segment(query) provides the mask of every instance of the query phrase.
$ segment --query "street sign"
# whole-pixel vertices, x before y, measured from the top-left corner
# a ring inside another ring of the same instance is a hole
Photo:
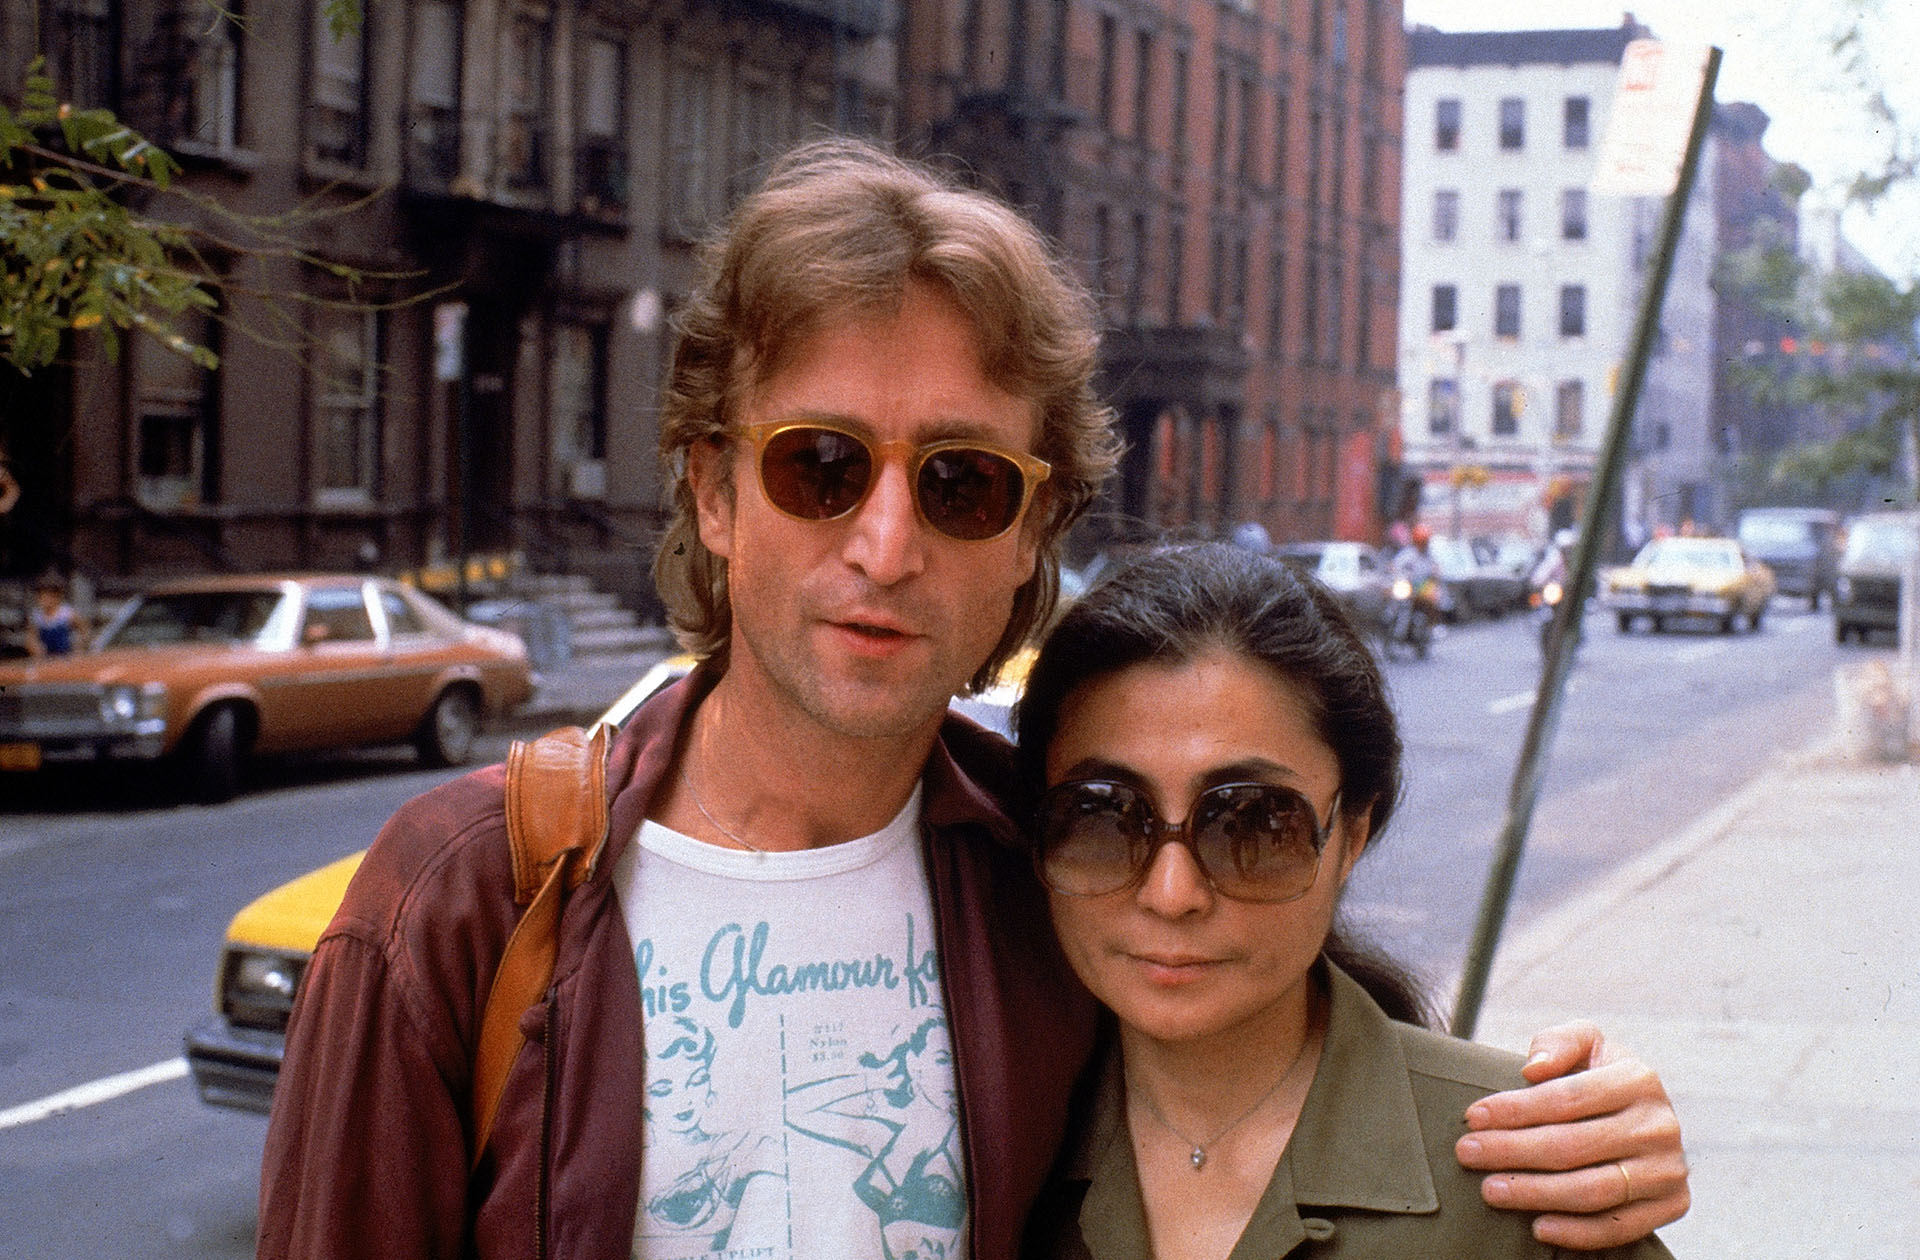
[[[1589,188],[1598,195],[1666,196],[1674,192],[1711,52],[1707,45],[1671,44],[1644,38],[1630,42],[1623,53],[1608,124]]]

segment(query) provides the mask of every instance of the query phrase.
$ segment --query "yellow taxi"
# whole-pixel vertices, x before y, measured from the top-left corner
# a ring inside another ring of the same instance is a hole
[[[1620,633],[1629,633],[1643,618],[1656,633],[1685,620],[1706,620],[1728,634],[1739,628],[1758,631],[1777,585],[1769,567],[1751,557],[1736,539],[1723,537],[1666,537],[1647,542],[1629,565],[1606,571],[1601,586],[1604,601],[1614,611]]]
[[[296,991],[316,943],[340,904],[348,883],[365,854],[362,850],[272,889],[244,907],[229,923],[216,976],[214,1012],[185,1035],[185,1054],[200,1097],[207,1103],[264,1113],[269,1110],[284,1048],[285,1031]],[[690,672],[695,662],[691,656],[675,655],[654,665],[597,720],[617,727],[654,692]]]
[[[201,1098],[211,1104],[261,1112],[268,1112],[283,1053],[285,1031],[297,988],[315,945],[333,916],[364,854],[360,851],[279,886],[246,905],[229,923],[216,977],[214,1011],[185,1035],[185,1054]],[[1035,657],[1030,645],[1013,655],[990,688],[953,704],[957,710],[1004,731],[1006,711],[1018,696]],[[690,672],[696,663],[691,655],[679,654],[662,660],[645,673],[601,714],[595,724],[619,727],[654,693]]]

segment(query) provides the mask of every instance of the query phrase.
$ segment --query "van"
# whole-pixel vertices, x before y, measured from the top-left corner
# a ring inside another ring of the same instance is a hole
[[[1843,644],[1854,638],[1864,642],[1872,631],[1884,630],[1898,633],[1900,580],[1920,551],[1920,511],[1869,512],[1850,519],[1833,604],[1836,642]]]
[[[1760,507],[1741,512],[1736,535],[1744,550],[1773,570],[1779,593],[1805,598],[1814,609],[1833,601],[1843,534],[1840,514],[1822,508]]]

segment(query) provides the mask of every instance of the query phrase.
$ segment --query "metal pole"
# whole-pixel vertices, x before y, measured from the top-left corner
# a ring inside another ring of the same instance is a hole
[[[1630,430],[1710,118],[1721,50],[1710,48],[1687,146],[1675,188],[1668,198],[1658,242],[1642,297],[1624,372],[1613,401],[1609,424],[1562,601],[1554,617],[1542,676],[1509,793],[1508,812],[1488,875],[1451,1023],[1453,1035],[1471,1039],[1484,998],[1488,978],[1507,912],[1558,719],[1577,635],[1569,631],[1592,588],[1600,550],[1619,489]]]

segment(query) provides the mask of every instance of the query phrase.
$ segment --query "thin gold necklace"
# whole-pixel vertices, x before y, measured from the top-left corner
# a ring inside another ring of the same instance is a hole
[[[1193,1170],[1198,1174],[1208,1161],[1208,1148],[1215,1145],[1230,1132],[1250,1117],[1275,1095],[1304,1059],[1313,1038],[1310,1033],[1304,1039],[1294,1058],[1271,1086],[1251,1105],[1204,1141],[1197,1141],[1174,1125],[1161,1111],[1149,1093],[1140,1090],[1139,1096],[1154,1120],[1191,1148],[1189,1158]]]
[[[680,780],[699,813],[716,829],[725,837],[746,850],[765,855],[765,850],[751,843],[723,824],[706,806],[692,783],[686,767],[682,765],[681,769]]]

